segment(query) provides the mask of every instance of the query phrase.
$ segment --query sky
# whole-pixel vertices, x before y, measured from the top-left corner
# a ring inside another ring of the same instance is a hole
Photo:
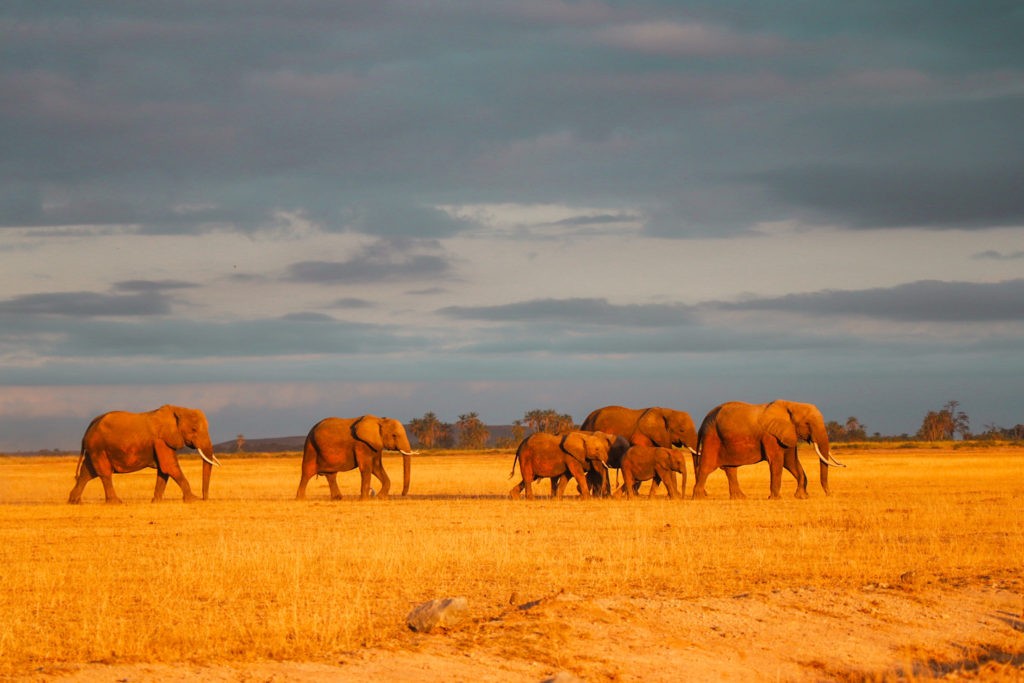
[[[786,399],[816,403],[829,421],[857,417],[872,434],[915,433],[926,413],[958,400],[975,431],[1024,421],[1024,5],[997,1],[604,2],[595,0],[196,2],[5,2],[0,10],[0,451],[77,447],[90,418],[108,410],[149,410],[170,402],[204,409],[215,440],[304,434],[321,417],[373,414],[408,420],[432,411],[445,422],[474,411],[487,423],[507,424],[538,408],[572,414],[578,422],[600,405],[661,405],[688,411],[697,422],[720,402]]]

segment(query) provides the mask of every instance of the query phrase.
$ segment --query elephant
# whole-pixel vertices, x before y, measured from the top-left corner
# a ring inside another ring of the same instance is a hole
[[[710,473],[719,468],[725,469],[729,482],[730,498],[744,498],[735,473],[735,467],[767,460],[770,468],[770,499],[780,499],[781,475],[783,467],[791,472],[797,480],[796,498],[807,498],[807,477],[797,457],[797,445],[800,440],[813,444],[820,461],[821,486],[826,495],[830,494],[828,486],[828,470],[830,466],[845,467],[832,456],[823,418],[819,409],[813,404],[776,400],[766,404],[754,405],[741,402],[730,402],[717,406],[704,418],[699,433],[698,455],[695,459],[695,482],[692,496],[697,499],[706,497],[705,484]]]
[[[660,407],[633,409],[620,406],[605,406],[590,413],[581,426],[581,430],[598,430],[623,436],[633,445],[686,448],[696,458],[698,439],[697,431],[691,417],[687,412]],[[611,458],[608,463],[609,468],[620,469],[620,462]]]
[[[527,499],[534,499],[532,484],[536,478],[552,478],[552,496],[561,498],[569,475],[576,479],[582,498],[589,499],[591,495],[586,480],[586,470],[593,468],[604,468],[611,450],[617,441],[616,436],[602,432],[573,431],[562,435],[539,432],[531,435],[522,441],[517,450],[509,478],[514,475],[517,461],[523,478],[509,493],[510,498],[517,498],[524,489]]]
[[[370,497],[371,474],[380,481],[381,489],[376,497],[387,498],[390,487],[390,479],[382,466],[382,451],[397,450],[403,455],[403,496],[407,495],[410,483],[410,457],[418,453],[412,450],[402,422],[395,419],[364,415],[356,418],[329,417],[320,421],[311,428],[305,441],[301,466],[301,476],[296,496],[297,500],[304,500],[308,481],[317,475],[326,475],[332,500],[340,500],[342,496],[336,480],[337,473],[358,468],[361,476],[360,501]]]
[[[119,411],[107,412],[93,419],[86,430],[82,440],[81,453],[76,472],[76,483],[70,493],[68,503],[80,504],[83,491],[87,483],[97,476],[102,479],[106,503],[121,503],[113,487],[112,474],[132,472],[148,467],[157,468],[157,478],[152,502],[162,501],[168,478],[173,478],[181,489],[185,503],[198,500],[180,467],[176,451],[186,446],[197,450],[203,460],[202,481],[202,500],[208,499],[212,466],[221,464],[214,454],[206,416],[201,410],[171,405],[165,405],[152,411],[140,413]]]
[[[682,498],[681,492],[686,488],[686,459],[683,450],[651,446],[631,446],[622,457],[621,466],[624,482],[622,488],[628,498],[634,497],[635,493],[634,484],[641,481],[651,480],[664,482],[670,499]],[[680,473],[682,480],[681,487],[677,487],[674,472]]]

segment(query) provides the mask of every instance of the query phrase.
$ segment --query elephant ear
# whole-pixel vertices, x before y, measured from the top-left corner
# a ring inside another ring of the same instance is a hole
[[[766,407],[762,420],[766,432],[778,440],[783,446],[790,447],[796,446],[798,441],[796,429],[793,423],[793,419],[788,409],[777,402],[773,402]]]
[[[358,440],[364,443],[376,452],[381,452],[383,448],[380,419],[369,415],[365,415],[358,420],[353,426],[352,431],[354,437]]]
[[[649,408],[643,412],[637,423],[637,431],[646,437],[651,442],[650,445],[667,447],[671,445],[671,438],[668,429],[666,419],[660,408]],[[634,434],[634,443],[638,443]]]
[[[564,436],[560,444],[562,450],[581,463],[585,463],[589,454],[586,439],[583,435],[577,432],[572,432]]]
[[[164,405],[152,414],[155,425],[155,432],[158,438],[170,448],[176,451],[184,447],[184,439],[182,433],[181,421],[184,417],[180,411],[185,410],[174,406]]]

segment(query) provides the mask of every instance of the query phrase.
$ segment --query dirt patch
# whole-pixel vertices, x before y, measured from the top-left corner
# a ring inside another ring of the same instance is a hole
[[[330,680],[449,681],[543,681],[557,676],[559,681],[733,680],[737,681],[894,680],[907,677],[1006,680],[1024,680],[1024,602],[1019,581],[947,585],[908,574],[895,586],[870,584],[845,593],[804,586],[747,593],[724,598],[672,599],[620,596],[590,599],[565,592],[522,599],[514,595],[507,608],[471,610],[471,616],[451,629],[424,634],[406,633],[389,648],[373,648],[347,654],[334,662],[237,662],[206,666],[154,664],[89,665],[39,671],[25,680],[82,682],[105,681],[326,681]]]

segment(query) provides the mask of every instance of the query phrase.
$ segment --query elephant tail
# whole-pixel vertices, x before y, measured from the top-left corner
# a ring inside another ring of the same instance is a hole
[[[86,454],[86,450],[83,448],[80,453],[80,457],[77,464],[75,473],[74,478],[77,480],[81,472],[81,469],[83,465]]]
[[[525,440],[517,449],[513,462],[511,471],[509,477],[510,480],[515,474],[516,465],[520,458],[520,454],[523,448]]]

